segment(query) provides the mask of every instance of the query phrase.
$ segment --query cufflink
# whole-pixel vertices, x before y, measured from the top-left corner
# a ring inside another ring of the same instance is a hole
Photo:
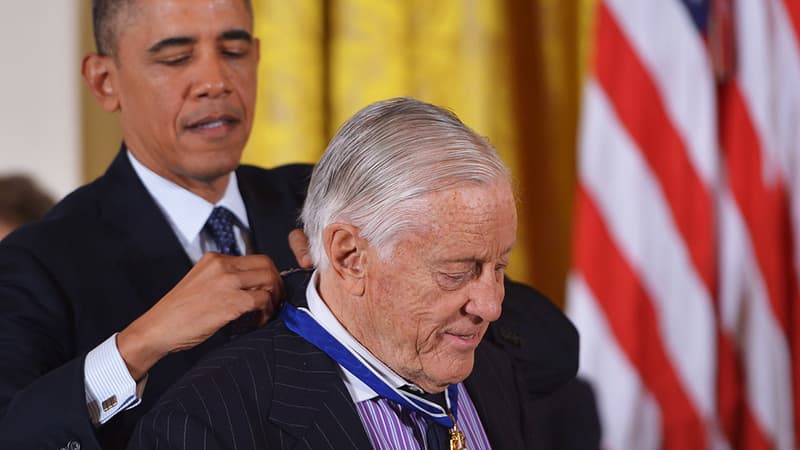
[[[116,395],[112,395],[112,396],[108,398],[102,402],[103,411],[106,412],[118,404]]]

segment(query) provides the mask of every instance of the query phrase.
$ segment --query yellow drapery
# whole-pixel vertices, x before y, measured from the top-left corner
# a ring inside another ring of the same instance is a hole
[[[396,96],[411,96],[453,109],[469,126],[489,137],[513,172],[517,184],[520,217],[517,249],[513,252],[509,273],[512,277],[535,285],[561,304],[568,263],[578,105],[590,16],[596,0],[438,0],[433,2],[421,0],[253,0],[257,35],[260,39],[259,95],[254,130],[245,152],[244,162],[268,167],[289,162],[316,162],[336,128],[356,111],[370,102]]]

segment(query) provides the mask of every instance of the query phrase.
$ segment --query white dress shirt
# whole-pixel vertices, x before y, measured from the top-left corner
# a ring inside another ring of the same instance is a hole
[[[373,369],[380,378],[393,387],[397,388],[408,385],[421,391],[423,390],[406,381],[373,355],[349,333],[333,314],[323,300],[317,290],[319,273],[315,270],[307,287],[306,294],[308,309],[316,321],[336,340],[355,353],[368,365]],[[339,364],[340,374],[354,404],[380,396],[377,393],[345,368]]]
[[[238,186],[235,172],[231,174],[225,193],[219,203],[213,204],[170,181],[161,177],[140,163],[129,151],[128,157],[136,173],[165,216],[173,231],[193,264],[197,262],[206,251],[218,251],[212,238],[203,228],[214,207],[223,206],[230,210],[239,222],[233,227],[237,243],[245,255],[253,252],[246,209]],[[97,425],[105,423],[119,412],[137,406],[141,401],[147,377],[137,384],[130,374],[118,350],[115,333],[97,347],[87,354],[84,367],[86,400],[91,420]]]

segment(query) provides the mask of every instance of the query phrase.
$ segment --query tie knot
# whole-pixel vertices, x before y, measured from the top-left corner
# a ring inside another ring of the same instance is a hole
[[[400,387],[400,389],[406,392],[436,404],[446,411],[447,407],[446,399],[444,391],[437,393],[429,393],[422,390],[412,385],[407,384]]]
[[[213,209],[206,223],[206,228],[217,246],[219,252],[224,254],[240,256],[241,254],[236,243],[233,226],[236,222],[235,216],[225,207],[218,206]]]

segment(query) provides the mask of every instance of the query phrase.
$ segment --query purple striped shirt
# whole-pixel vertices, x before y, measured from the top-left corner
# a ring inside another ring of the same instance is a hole
[[[392,401],[381,397],[374,398],[356,403],[360,417],[375,450],[426,450],[426,445],[425,437],[428,421],[419,414]],[[472,450],[487,450],[492,449],[474,406],[463,384],[458,383],[458,409],[457,426],[465,435],[468,448]]]

